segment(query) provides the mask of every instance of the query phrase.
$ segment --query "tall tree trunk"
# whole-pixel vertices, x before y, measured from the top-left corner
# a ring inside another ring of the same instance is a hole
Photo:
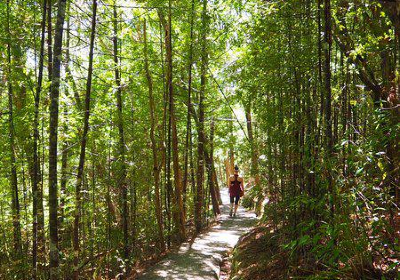
[[[322,0],[318,0],[317,3],[317,14],[318,36],[318,76],[320,96],[320,100],[319,121],[318,130],[316,136],[316,150],[317,150],[316,154],[318,154],[318,149],[319,141],[323,142],[322,141],[321,132],[321,128],[323,123],[324,107],[324,99],[325,101],[323,86],[322,67],[322,39],[321,41],[322,33],[321,13],[322,5]]]
[[[92,14],[91,33],[90,38],[89,57],[89,61],[87,79],[85,97],[85,106],[84,117],[83,132],[81,138],[81,142],[79,162],[76,185],[75,193],[75,197],[76,201],[75,203],[74,226],[73,242],[74,252],[74,279],[79,279],[79,255],[80,251],[79,236],[80,211],[81,209],[81,189],[84,173],[85,158],[86,154],[87,137],[89,129],[90,108],[91,92],[92,84],[93,62],[93,54],[95,37],[96,27],[97,0],[93,0],[92,5]]]
[[[196,198],[195,213],[195,219],[196,231],[200,232],[202,228],[202,223],[203,219],[202,214],[202,208],[204,197],[203,191],[204,177],[204,145],[205,141],[204,128],[204,102],[206,87],[207,57],[207,43],[206,39],[207,33],[207,0],[203,0],[202,23],[202,40],[201,63],[201,86],[199,96],[199,113],[198,136],[198,159],[197,182]]]
[[[163,14],[159,10],[160,24],[159,23],[160,31],[160,54],[162,71],[163,89],[163,105],[162,136],[161,142],[163,143],[162,152],[162,162],[164,166],[165,192],[165,204],[167,220],[166,222],[167,230],[167,244],[169,249],[171,242],[171,206],[171,194],[172,192],[171,177],[171,125],[170,118],[168,118],[168,125],[167,123],[168,99],[168,93],[166,85],[166,81],[164,57],[164,50],[163,46],[165,42],[165,37],[163,43],[163,28],[165,32],[165,20]]]
[[[38,232],[39,228],[39,215],[43,216],[43,210],[40,214],[40,209],[38,200],[42,198],[42,195],[38,195],[42,188],[39,184],[41,183],[40,178],[40,161],[38,155],[39,129],[39,116],[40,96],[42,88],[43,74],[45,37],[46,19],[47,0],[43,0],[43,8],[41,26],[41,35],[38,74],[38,78],[34,100],[34,125],[33,132],[34,136],[33,143],[33,178],[32,182],[33,208],[32,212],[33,218],[33,223],[32,227],[33,235],[32,239],[33,243],[32,248],[32,279],[37,280],[38,247],[44,246],[39,244]],[[43,228],[40,229],[43,231]]]
[[[49,136],[49,216],[50,238],[50,279],[58,279],[59,254],[58,241],[58,221],[57,217],[58,205],[57,176],[57,152],[58,132],[59,99],[60,77],[60,71],[62,51],[62,38],[66,4],[66,0],[59,0],[58,5],[57,20],[55,32],[54,49],[54,57],[50,90],[50,113]]]
[[[20,257],[22,252],[21,235],[20,214],[20,210],[18,190],[16,159],[15,150],[16,150],[15,141],[15,133],[13,115],[13,96],[12,75],[11,66],[12,68],[11,53],[11,41],[10,18],[10,0],[7,0],[7,61],[8,65],[7,70],[8,100],[8,111],[9,116],[8,120],[9,130],[9,139],[10,159],[11,163],[10,178],[10,183],[12,198],[11,205],[12,211],[13,227],[14,251],[17,256]]]
[[[159,11],[160,19],[164,27],[165,31],[166,59],[167,65],[166,78],[169,101],[169,114],[171,126],[171,132],[172,156],[174,176],[175,191],[174,196],[174,200],[175,208],[174,206],[173,216],[176,228],[178,231],[178,237],[179,242],[184,240],[186,235],[185,222],[185,217],[183,209],[182,190],[182,183],[179,164],[179,158],[178,139],[175,112],[174,96],[173,77],[172,45],[171,22],[172,15],[171,8],[171,0],[169,1],[168,18],[168,23],[164,17],[162,11]]]
[[[149,68],[148,59],[147,34],[146,27],[146,20],[144,20],[143,27],[144,45],[144,49],[145,67],[146,77],[148,84],[149,97],[150,117],[151,123],[150,134],[153,156],[153,171],[155,190],[155,203],[156,217],[158,226],[159,244],[159,248],[162,252],[166,251],[163,231],[163,222],[161,205],[160,192],[160,166],[157,154],[158,154],[157,145],[155,137],[154,132],[157,126],[157,119],[155,113],[155,103],[153,93],[153,83],[150,70]]]
[[[129,260],[128,234],[128,226],[127,195],[126,172],[125,149],[124,129],[123,120],[123,102],[122,97],[121,78],[119,69],[118,50],[118,40],[117,36],[118,32],[117,19],[118,16],[116,3],[114,1],[113,10],[113,27],[114,31],[113,40],[113,53],[114,63],[115,81],[117,89],[116,93],[117,95],[117,123],[119,136],[118,149],[118,160],[120,163],[120,173],[117,179],[118,181],[118,187],[121,191],[122,195],[122,227],[123,233],[124,255],[124,259]]]
[[[64,249],[63,248],[64,239],[69,239],[70,234],[66,232],[67,227],[64,226],[64,213],[66,193],[68,175],[67,174],[68,165],[69,149],[69,141],[66,140],[68,132],[68,119],[67,121],[68,111],[69,107],[65,104],[63,104],[64,109],[63,111],[65,120],[62,126],[63,130],[63,135],[65,139],[62,144],[61,167],[60,190],[60,207],[59,225],[59,230],[60,238],[59,236],[60,246],[60,250]],[[65,63],[65,69],[69,68],[70,58],[69,47],[70,49],[70,17],[68,16],[70,9],[70,2],[67,2],[66,12],[67,22],[67,28],[65,48],[66,48]],[[69,92],[67,87],[65,93],[67,96]],[[66,72],[66,78],[70,75]]]
[[[331,4],[330,0],[324,0],[325,29],[324,35],[325,43],[324,53],[325,59],[325,123],[326,127],[325,128],[326,143],[327,153],[326,161],[328,186],[328,191],[330,195],[330,208],[332,223],[334,223],[333,218],[334,220],[335,195],[334,190],[334,184],[331,171],[331,162],[333,154],[333,143],[332,128],[331,105],[332,96],[331,83],[331,60],[332,38],[331,13]]]
[[[188,165],[190,149],[189,147],[190,143],[191,131],[191,121],[190,106],[192,106],[191,102],[192,84],[192,75],[193,57],[193,53],[194,21],[194,14],[195,4],[194,0],[192,0],[191,8],[190,27],[190,37],[189,56],[188,79],[188,99],[187,104],[188,108],[187,113],[187,126],[185,146],[184,172],[183,185],[183,202],[185,214],[186,216],[186,199],[187,195],[188,173],[189,175],[188,169]]]
[[[173,78],[173,72],[172,49],[172,21],[171,0],[169,0],[168,19],[168,42],[167,46],[168,68],[168,87],[170,102],[170,110],[172,142],[173,165],[174,175],[175,190],[176,206],[176,211],[179,218],[179,240],[182,241],[186,238],[185,222],[185,214],[183,210],[182,188],[182,184],[181,173],[179,165],[179,152],[178,143],[177,126],[176,122],[174,97]]]

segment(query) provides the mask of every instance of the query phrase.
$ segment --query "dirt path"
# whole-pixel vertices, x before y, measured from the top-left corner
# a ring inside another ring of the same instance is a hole
[[[219,218],[220,223],[212,228],[207,232],[200,235],[196,238],[193,244],[185,243],[181,246],[178,252],[169,254],[164,260],[152,267],[137,279],[143,280],[164,279],[182,280],[205,279],[217,279],[219,275],[219,264],[222,259],[224,253],[235,246],[240,236],[250,230],[256,221],[255,214],[252,212],[246,211],[243,207],[239,207],[237,217],[232,218],[228,216],[229,210],[229,198],[227,189],[223,189],[222,194],[223,203],[221,210],[221,215]]]

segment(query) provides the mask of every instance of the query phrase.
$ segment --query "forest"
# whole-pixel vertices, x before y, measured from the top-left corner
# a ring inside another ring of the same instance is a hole
[[[135,279],[138,269],[158,260],[187,240],[208,229],[221,214],[222,196],[234,166],[238,165],[246,183],[245,194],[240,203],[258,216],[258,223],[232,251],[230,279],[398,279],[400,275],[399,109],[400,75],[400,0],[63,0],[0,0],[0,200],[0,279]]]

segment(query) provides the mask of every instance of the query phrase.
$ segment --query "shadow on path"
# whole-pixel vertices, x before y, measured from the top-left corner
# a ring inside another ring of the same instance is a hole
[[[237,216],[232,218],[228,216],[229,210],[229,197],[227,189],[222,189],[222,196],[223,204],[221,208],[221,214],[219,218],[220,224],[213,227],[208,231],[198,236],[190,246],[189,242],[183,243],[178,252],[169,254],[166,258],[154,266],[150,268],[141,276],[137,279],[144,280],[163,279],[184,280],[217,279],[219,275],[219,264],[223,257],[223,254],[235,246],[240,236],[249,231],[255,224],[257,220],[254,213],[246,210],[242,207],[239,207]]]

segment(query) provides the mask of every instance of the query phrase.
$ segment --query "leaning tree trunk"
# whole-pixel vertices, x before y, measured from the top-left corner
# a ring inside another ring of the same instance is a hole
[[[83,134],[82,132],[79,162],[76,185],[75,194],[76,203],[75,207],[74,222],[73,247],[74,247],[74,279],[79,279],[79,252],[80,254],[79,233],[80,212],[81,204],[81,189],[83,178],[85,161],[87,138],[88,133],[89,129],[90,107],[91,92],[92,84],[93,62],[93,54],[95,37],[96,25],[97,1],[93,0],[92,7],[92,18],[91,31],[89,53],[89,61],[87,79],[85,97],[84,123],[83,128]]]

